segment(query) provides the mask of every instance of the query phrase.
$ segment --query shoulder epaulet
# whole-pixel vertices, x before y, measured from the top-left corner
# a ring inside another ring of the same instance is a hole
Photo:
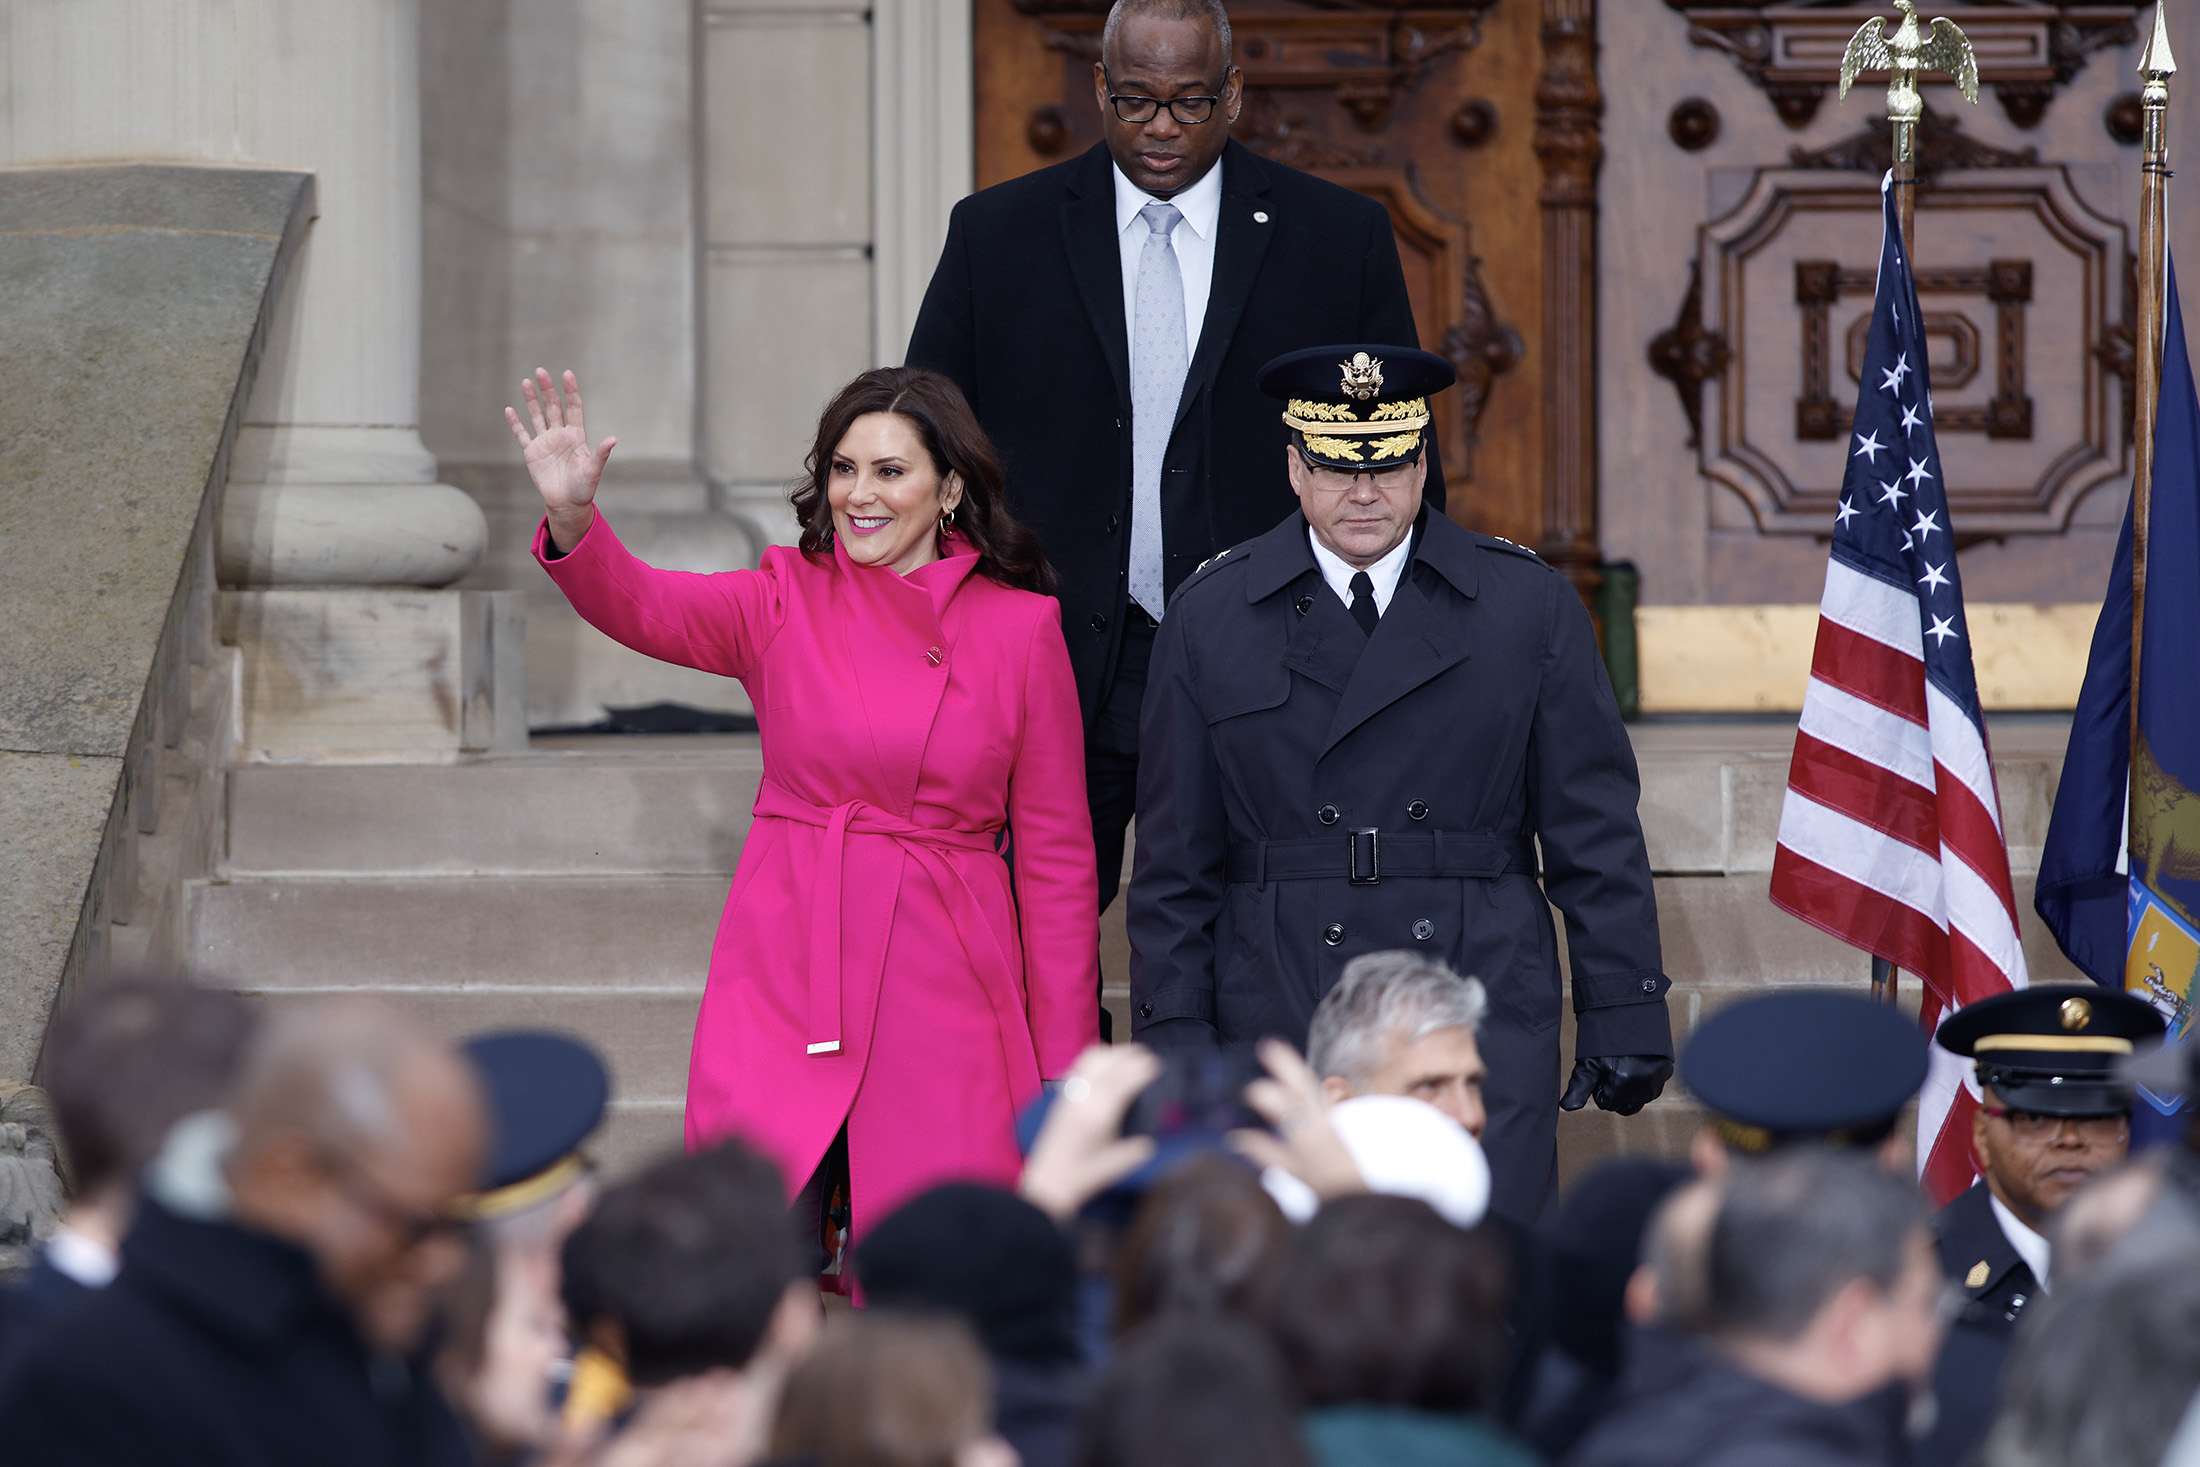
[[[1486,533],[1481,537],[1490,543],[1490,548],[1498,549],[1524,557],[1548,569],[1552,568],[1534,550],[1501,536]]]
[[[1204,576],[1210,571],[1223,565],[1243,558],[1243,552],[1248,548],[1244,543],[1225,550],[1202,561],[1178,588],[1180,592]]]

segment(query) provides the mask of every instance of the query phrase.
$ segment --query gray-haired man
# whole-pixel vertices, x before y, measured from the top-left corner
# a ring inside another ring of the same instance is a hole
[[[1486,1071],[1475,1036],[1487,1009],[1486,993],[1478,979],[1460,977],[1444,965],[1405,951],[1382,951],[1354,958],[1315,1010],[1308,1032],[1308,1057],[1330,1104],[1365,1093],[1408,1096],[1433,1104],[1479,1140],[1487,1121],[1481,1087]]]

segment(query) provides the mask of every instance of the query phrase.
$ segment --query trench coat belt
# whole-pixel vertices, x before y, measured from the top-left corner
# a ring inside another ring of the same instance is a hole
[[[1225,861],[1226,883],[1263,885],[1272,880],[1341,879],[1369,885],[1384,878],[1450,878],[1491,879],[1507,873],[1535,874],[1537,867],[1533,841],[1526,833],[1462,832],[1391,833],[1341,830],[1333,835],[1296,839],[1231,842]]]
[[[789,820],[824,829],[825,838],[811,892],[807,952],[808,1055],[838,1055],[842,1049],[841,1014],[843,984],[844,872],[848,836],[881,836],[894,840],[906,856],[926,865],[947,905],[1002,1029],[1004,1056],[1019,1052],[1011,1043],[1010,1024],[1024,1025],[1018,970],[1001,947],[978,899],[956,863],[944,858],[954,852],[997,854],[999,834],[995,831],[921,826],[859,800],[826,808],[794,795],[767,779],[760,784],[754,816]],[[1031,1062],[1030,1090],[1039,1088],[1035,1060]],[[891,911],[867,915],[890,921]]]

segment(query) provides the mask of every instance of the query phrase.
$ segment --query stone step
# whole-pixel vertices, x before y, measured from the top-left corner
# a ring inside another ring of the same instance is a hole
[[[1752,720],[1730,723],[1687,721],[1637,723],[1630,730],[1642,778],[1640,811],[1653,870],[1661,875],[1769,873],[1795,734],[1793,722]],[[2070,725],[2066,716],[2007,715],[1987,720],[2013,872],[2036,872]]]
[[[451,877],[204,880],[187,889],[188,931],[200,980],[224,984],[266,1004],[312,1002],[343,994],[373,993],[454,1039],[507,1026],[544,1027],[584,1036],[604,1055],[613,1077],[613,1109],[593,1150],[612,1170],[623,1170],[680,1142],[689,1048],[728,880],[722,877]]]
[[[232,875],[310,873],[361,875],[646,873],[730,875],[735,866],[761,775],[761,751],[752,736],[697,753],[547,751],[442,764],[245,765],[229,772],[227,872]]]

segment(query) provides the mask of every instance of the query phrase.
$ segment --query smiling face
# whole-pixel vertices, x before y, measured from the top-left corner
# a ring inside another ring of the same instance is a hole
[[[1121,20],[1113,45],[1093,74],[1104,136],[1117,165],[1136,187],[1155,197],[1167,198],[1202,178],[1221,156],[1240,106],[1241,78],[1229,63],[1214,25],[1207,20],[1132,13]],[[1108,98],[1110,93],[1149,98],[1164,103],[1178,97],[1205,96],[1222,98],[1205,122],[1180,123],[1165,104],[1145,123],[1122,121]]]
[[[857,417],[835,448],[828,470],[828,500],[836,534],[851,560],[864,566],[883,566],[904,575],[939,558],[938,535],[940,518],[960,505],[963,489],[959,474],[940,474],[914,422],[900,414],[877,412]]]
[[[1358,570],[1368,568],[1397,546],[1409,534],[1421,508],[1426,471],[1425,456],[1403,466],[1355,475],[1308,464],[1294,446],[1285,447],[1289,479],[1307,521],[1324,547]]]

